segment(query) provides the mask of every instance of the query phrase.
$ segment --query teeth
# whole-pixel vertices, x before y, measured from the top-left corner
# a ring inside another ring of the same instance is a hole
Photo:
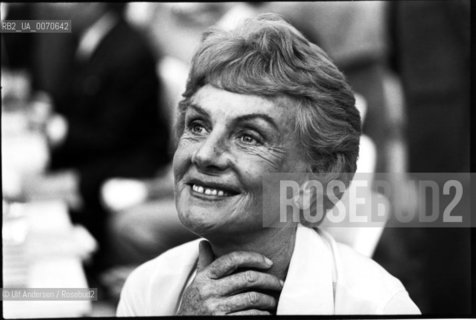
[[[198,193],[201,193],[206,195],[219,196],[223,196],[227,195],[228,197],[228,194],[222,190],[219,190],[211,188],[206,188],[195,184],[193,185],[192,186],[192,190]]]

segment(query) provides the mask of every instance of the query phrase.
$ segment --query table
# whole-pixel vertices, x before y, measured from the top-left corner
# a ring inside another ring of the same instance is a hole
[[[5,288],[87,288],[88,286],[81,261],[95,249],[96,243],[89,233],[82,227],[72,225],[69,219],[66,206],[60,201],[44,201],[22,204],[16,203],[10,206],[10,216],[4,223],[2,232],[3,240],[3,276]],[[79,301],[3,301],[3,317],[8,318],[53,318],[76,317],[89,315],[92,309],[91,301],[83,300]]]

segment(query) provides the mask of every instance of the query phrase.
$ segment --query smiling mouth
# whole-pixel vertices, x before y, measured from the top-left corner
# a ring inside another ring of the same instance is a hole
[[[227,196],[231,196],[231,194],[223,190],[215,189],[211,188],[207,188],[199,185],[193,184],[192,186],[192,190],[198,193],[207,195],[224,197]]]
[[[233,196],[238,194],[238,192],[230,190],[226,190],[222,188],[219,187],[203,185],[197,182],[189,184],[194,194],[201,196],[216,198],[224,198]]]

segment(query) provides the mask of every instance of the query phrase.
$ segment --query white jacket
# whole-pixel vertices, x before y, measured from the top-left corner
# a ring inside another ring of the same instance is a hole
[[[315,230],[299,225],[297,229],[295,245],[285,283],[278,303],[277,314],[309,315],[356,314],[360,315],[377,314],[420,314],[418,307],[413,303],[401,282],[386,271],[374,261],[359,254],[347,246],[336,242],[330,235],[321,230]],[[123,289],[117,311],[117,316],[153,316],[172,315],[176,313],[183,289],[193,275],[198,256],[199,239],[172,249],[138,267],[128,278]]]

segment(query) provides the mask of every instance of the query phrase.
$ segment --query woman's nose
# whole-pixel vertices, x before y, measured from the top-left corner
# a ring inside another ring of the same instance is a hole
[[[192,157],[192,162],[200,169],[206,171],[221,171],[225,170],[228,166],[228,162],[229,162],[227,150],[224,139],[220,136],[211,134],[202,143],[195,152]]]

